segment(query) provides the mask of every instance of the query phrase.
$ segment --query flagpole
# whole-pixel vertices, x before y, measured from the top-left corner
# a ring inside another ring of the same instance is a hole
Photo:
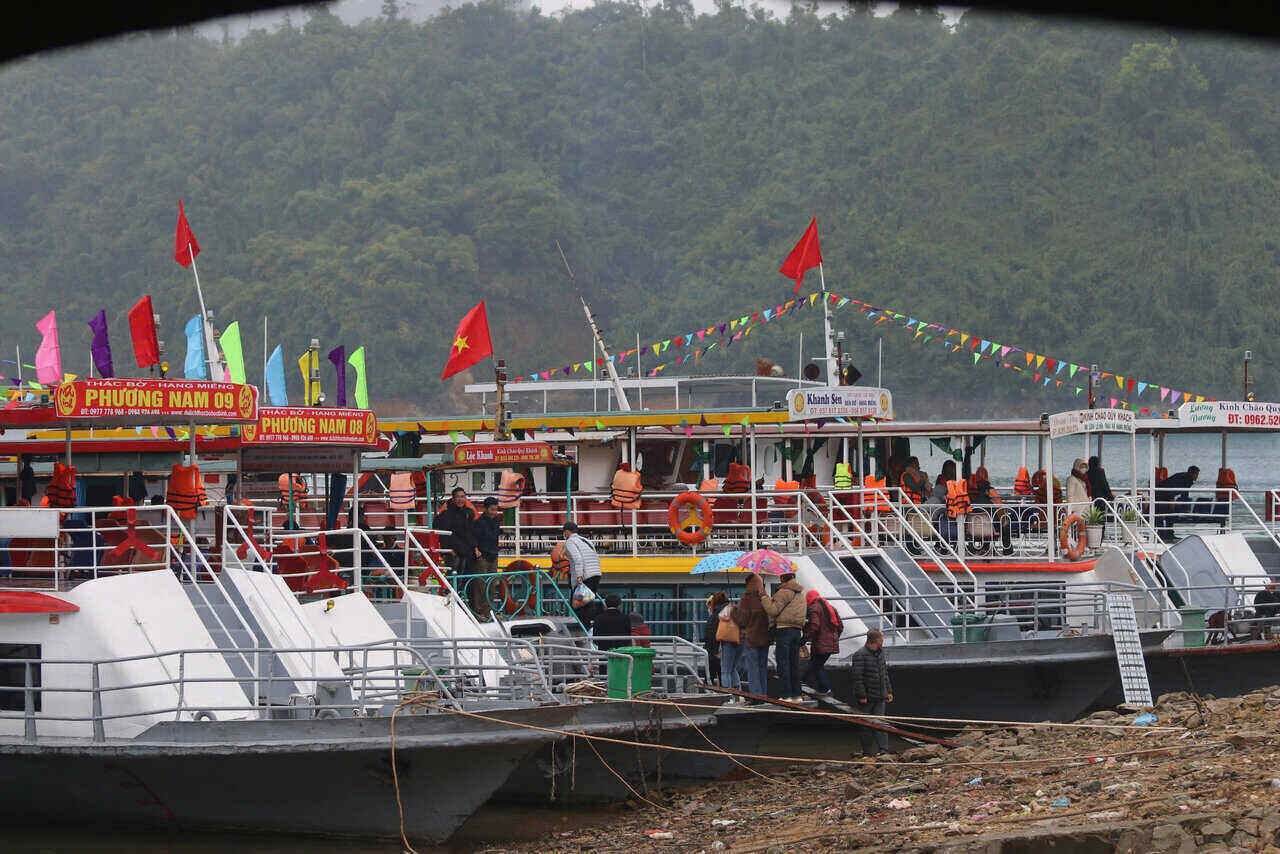
[[[839,374],[834,351],[834,335],[832,329],[832,316],[830,302],[827,296],[823,266],[820,260],[819,266],[823,305],[824,339],[824,352],[827,369],[827,375],[828,385],[834,386],[839,384]]]
[[[221,379],[214,376],[214,362],[213,358],[215,351],[213,346],[212,335],[207,319],[207,313],[197,270],[194,252],[189,239],[187,245],[196,287],[201,318],[201,328],[205,341],[207,371],[209,380]]]

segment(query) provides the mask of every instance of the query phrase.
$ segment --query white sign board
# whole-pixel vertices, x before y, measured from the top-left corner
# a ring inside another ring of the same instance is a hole
[[[1132,411],[1120,409],[1086,409],[1054,414],[1049,416],[1050,438],[1056,439],[1072,435],[1087,433],[1135,433],[1135,416]]]
[[[59,535],[61,511],[54,509],[31,508],[6,508],[0,515],[0,538],[25,538],[56,539]]]
[[[1280,429],[1280,403],[1237,401],[1207,401],[1203,402],[1186,403],[1179,407],[1178,414],[1179,425],[1183,427],[1212,428],[1235,428]]]
[[[788,418],[792,421],[839,418],[871,418],[882,420],[892,420],[892,397],[888,391],[880,388],[849,386],[794,389],[787,394]]]

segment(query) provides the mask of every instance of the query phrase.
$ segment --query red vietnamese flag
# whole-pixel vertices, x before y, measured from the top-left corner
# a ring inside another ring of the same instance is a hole
[[[157,336],[151,299],[150,295],[146,295],[129,311],[128,315],[135,358],[139,368],[147,368],[160,362]]]
[[[791,251],[779,270],[782,274],[794,279],[796,283],[792,293],[798,293],[806,271],[820,265],[823,261],[820,251],[818,232],[815,217],[811,221],[803,236]]]
[[[462,318],[456,330],[441,380],[446,379],[472,366],[493,353],[485,306],[483,300]]]
[[[176,262],[185,268],[190,266],[194,259],[200,252],[200,248],[185,216],[181,199],[179,199],[179,215],[176,228],[174,257]]]

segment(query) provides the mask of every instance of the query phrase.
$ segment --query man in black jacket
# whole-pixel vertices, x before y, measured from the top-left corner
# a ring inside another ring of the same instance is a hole
[[[629,615],[620,612],[621,598],[617,593],[610,593],[605,598],[606,609],[595,616],[591,627],[594,638],[625,637],[629,639],[615,640],[595,640],[596,645],[599,650],[609,650],[630,645],[631,623]]]
[[[1274,582],[1267,584],[1266,588],[1256,593],[1253,602],[1255,614],[1255,620],[1252,632],[1253,637],[1271,639],[1274,625],[1277,621],[1277,613],[1280,613],[1280,594],[1277,590],[1277,585]]]
[[[871,629],[867,632],[865,645],[851,656],[851,677],[853,696],[857,703],[859,711],[869,715],[885,715],[886,704],[894,701],[892,686],[883,652],[883,635],[879,630]],[[868,727],[859,727],[859,735],[864,755],[869,756],[888,752],[888,734],[882,730],[874,730]]]
[[[1192,502],[1189,491],[1197,480],[1200,471],[1197,466],[1192,465],[1184,472],[1176,473],[1156,484],[1156,525],[1159,535],[1164,542],[1174,542],[1175,538],[1171,525],[1172,517],[1191,510]]]
[[[475,521],[475,513],[468,503],[465,491],[461,488],[455,488],[443,511],[434,520],[433,527],[437,530],[450,532],[441,538],[441,547],[448,552],[445,557],[455,576],[470,574],[477,558],[481,556],[476,541],[474,525]]]

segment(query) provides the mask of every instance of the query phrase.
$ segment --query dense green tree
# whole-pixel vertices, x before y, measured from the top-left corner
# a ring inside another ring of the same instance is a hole
[[[496,344],[517,375],[586,359],[590,342],[554,243],[558,240],[617,349],[783,302],[791,287],[775,270],[812,215],[819,218],[829,288],[1001,342],[1212,396],[1236,396],[1241,351],[1253,348],[1261,396],[1280,398],[1277,287],[1280,61],[1268,45],[1025,17],[970,13],[949,27],[935,8],[905,8],[881,18],[859,4],[838,15],[797,4],[785,19],[727,0],[702,16],[685,0],[658,3],[606,2],[555,17],[497,2],[459,7],[416,25],[387,1],[383,16],[350,27],[320,6],[273,32],[255,31],[238,42],[183,33],[145,34],[10,64],[0,77],[0,287],[9,299],[0,326],[9,347],[35,348],[34,319],[58,307],[67,369],[87,364],[87,317],[107,306],[117,349],[127,346],[124,312],[141,293],[154,294],[173,362],[181,362],[181,328],[196,307],[188,273],[170,260],[177,197],[182,197],[204,250],[198,262],[217,326],[241,320],[253,380],[261,326],[295,358],[310,339],[368,347],[375,405],[387,414],[456,408],[464,380],[437,382],[456,319],[480,298],[487,301]],[[872,376],[877,338],[884,338],[885,378],[905,415],[1031,413],[1073,405],[1073,390],[1031,389],[1029,377],[946,352],[846,309],[837,316],[858,366]],[[762,327],[741,345],[705,357],[698,371],[743,371],[761,354],[788,368],[818,353],[819,315],[811,311]]]

